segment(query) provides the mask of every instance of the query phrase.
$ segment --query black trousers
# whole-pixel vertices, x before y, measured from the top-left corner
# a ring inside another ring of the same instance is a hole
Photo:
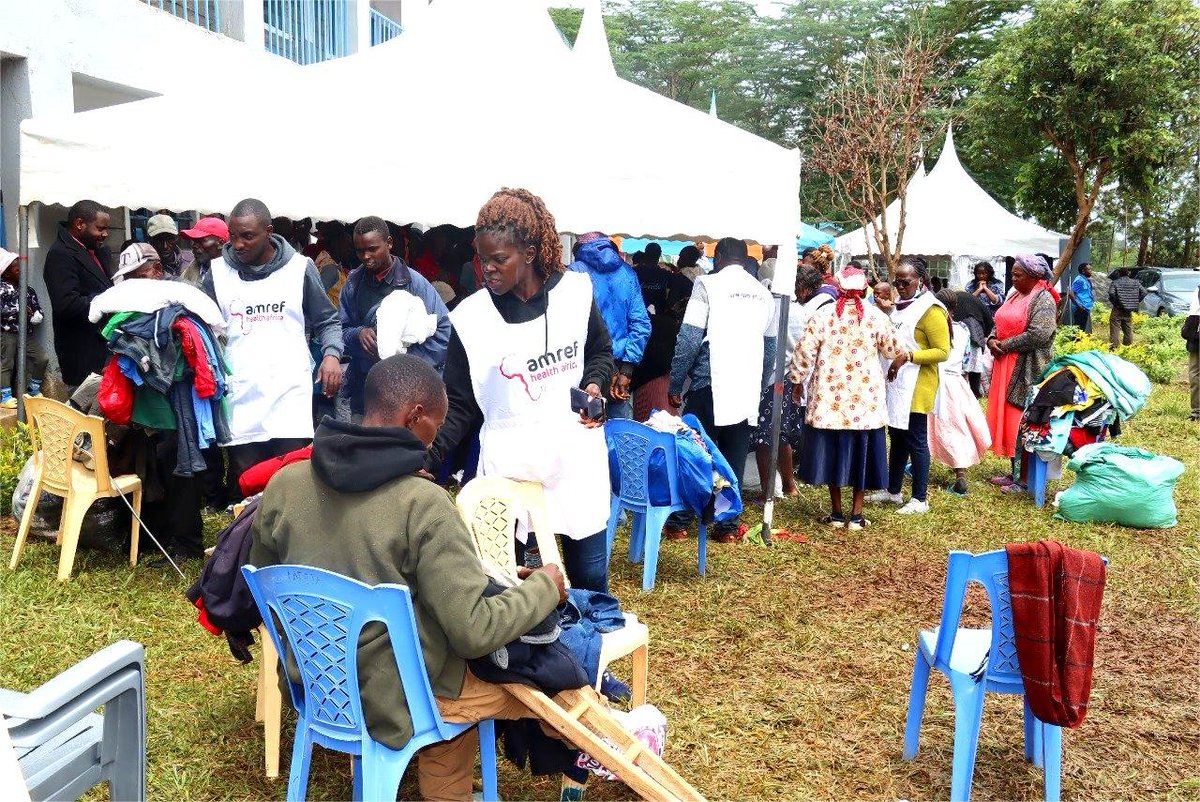
[[[686,398],[683,412],[695,415],[722,455],[730,465],[737,480],[739,491],[743,488],[745,465],[749,454],[752,429],[748,421],[726,426],[716,426],[714,419],[713,396],[711,386],[690,391]],[[669,520],[671,526],[684,527],[690,524],[696,515],[690,512],[673,513]],[[712,524],[710,531],[717,534],[736,530],[740,524],[737,518]],[[764,492],[771,492],[774,488],[764,488]]]
[[[162,499],[143,503],[142,519],[162,545],[175,556],[198,557],[203,553],[203,524],[201,516],[204,479],[202,474],[189,477],[181,477],[174,474],[177,450],[177,436],[175,432],[164,432],[157,435],[154,450],[154,464],[147,468],[156,472],[164,492]],[[139,551],[144,554],[158,552],[152,541],[143,534],[139,540]]]

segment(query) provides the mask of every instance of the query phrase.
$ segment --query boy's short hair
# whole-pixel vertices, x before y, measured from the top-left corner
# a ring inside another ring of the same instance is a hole
[[[420,404],[428,409],[441,409],[447,402],[444,383],[436,371],[423,360],[408,354],[397,354],[384,359],[374,365],[368,373],[365,382],[364,412],[369,415],[393,413],[408,404]]]

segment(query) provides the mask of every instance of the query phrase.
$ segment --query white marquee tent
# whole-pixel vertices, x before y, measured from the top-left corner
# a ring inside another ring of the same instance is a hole
[[[798,218],[799,154],[591,67],[567,49],[544,8],[526,0],[446,0],[432,5],[421,24],[401,37],[354,56],[299,70],[266,83],[250,74],[204,106],[190,91],[62,117],[26,120],[21,127],[21,203],[70,203],[84,196],[112,206],[226,211],[244,196],[261,197],[275,215],[350,220],[373,213],[399,222],[472,224],[482,203],[500,186],[523,186],[544,197],[562,232],[597,230],[634,236],[734,236],[766,243],[794,244]],[[654,126],[630,126],[628,119],[654,119]]]
[[[982,189],[963,168],[954,146],[952,130],[948,130],[945,145],[935,166],[923,177],[919,171],[910,181],[906,202],[906,223],[902,249],[904,254],[950,257],[952,261],[951,285],[961,287],[969,277],[970,266],[979,261],[989,261],[999,265],[1004,256],[1022,252],[1039,252],[1057,256],[1061,235],[1010,213]],[[864,227],[838,237],[835,246],[840,254],[855,257],[878,252],[869,229]],[[889,237],[894,243],[899,220],[899,202],[894,200],[886,212]]]

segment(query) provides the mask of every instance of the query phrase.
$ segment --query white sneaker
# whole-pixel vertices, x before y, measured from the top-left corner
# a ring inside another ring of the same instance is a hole
[[[865,502],[870,503],[887,503],[899,505],[904,503],[902,494],[893,494],[885,490],[878,490],[870,493],[865,496]]]
[[[929,505],[927,501],[920,501],[916,499],[912,499],[897,511],[898,514],[923,514],[929,512]]]

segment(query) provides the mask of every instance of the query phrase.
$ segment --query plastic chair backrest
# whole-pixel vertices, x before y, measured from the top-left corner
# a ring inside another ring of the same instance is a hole
[[[1007,552],[1003,549],[978,554],[962,551],[950,551],[947,578],[939,635],[936,650],[936,662],[943,666],[949,665],[969,583],[976,582],[985,587],[991,607],[991,643],[987,661],[986,677],[990,682],[1021,685],[1023,681],[1017,655],[1009,588]]]
[[[288,679],[293,704],[316,734],[351,747],[346,751],[359,752],[353,745],[369,738],[363,716],[357,669],[357,646],[363,625],[377,620],[386,626],[396,659],[415,736],[436,730],[444,740],[451,734],[439,715],[428,677],[408,587],[394,584],[368,585],[327,570],[298,565],[278,565],[259,569],[245,565],[242,570],[279,654],[292,654],[301,675],[300,687]],[[281,640],[277,621],[286,640]]]
[[[517,581],[514,543],[516,524],[528,514],[534,532],[551,533],[549,537],[543,536],[537,543],[543,564],[554,563],[563,569],[563,563],[551,526],[548,521],[543,487],[537,483],[491,476],[475,478],[462,487],[456,499],[456,504],[471,534],[481,561],[490,574],[498,568],[514,585]]]
[[[112,488],[107,459],[107,445],[102,418],[86,415],[66,404],[41,396],[25,396],[24,400],[36,441],[42,453],[42,482],[50,489],[65,495],[70,489],[76,442],[81,434],[89,434],[91,442],[91,452],[99,492],[106,492]]]
[[[624,419],[618,419],[605,422],[605,434],[611,450],[616,453],[618,466],[618,478],[614,490],[622,502],[640,507],[649,506],[649,473],[651,456],[656,451],[663,451],[672,503],[676,503],[679,499],[675,435],[657,431],[643,423]]]

